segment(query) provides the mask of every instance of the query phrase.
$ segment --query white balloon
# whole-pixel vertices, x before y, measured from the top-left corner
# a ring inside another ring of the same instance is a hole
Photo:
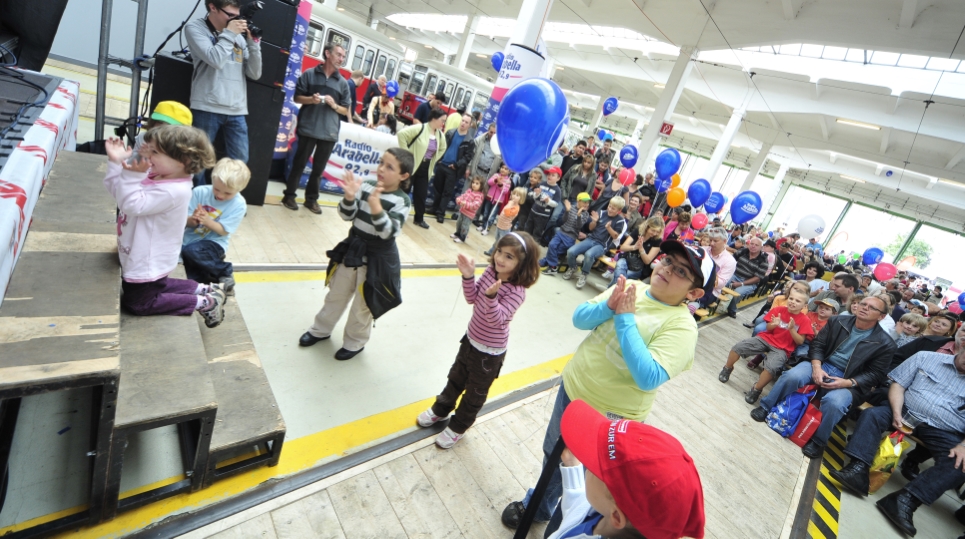
[[[498,134],[493,134],[490,144],[492,150],[496,156],[501,156],[501,151],[498,144]]]
[[[819,237],[825,230],[826,223],[823,218],[814,214],[803,216],[799,222],[797,231],[801,236],[802,239],[807,239]]]

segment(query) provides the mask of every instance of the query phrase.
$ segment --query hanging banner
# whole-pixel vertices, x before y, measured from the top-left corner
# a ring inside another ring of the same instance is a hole
[[[524,46],[511,43],[507,48],[502,66],[490,97],[489,103],[482,117],[477,136],[487,131],[490,125],[496,119],[501,101],[507,92],[523,80],[539,76],[540,72],[545,61],[544,57],[537,52]]]
[[[293,100],[296,83],[301,74],[302,62],[305,50],[306,38],[312,7],[312,1],[304,0],[299,4],[283,86],[285,98],[276,140],[273,159],[284,159],[289,147],[289,138],[293,133],[294,121],[297,116],[298,109]]]
[[[375,180],[377,167],[383,153],[389,148],[399,146],[396,136],[366,128],[359,125],[342,122],[340,126],[339,137],[320,180],[320,191],[341,195],[343,191],[341,187],[341,179],[346,168],[351,169],[355,176],[365,180]],[[302,188],[306,185],[313,166],[311,158],[303,171],[299,184]],[[295,154],[291,151],[290,156]]]

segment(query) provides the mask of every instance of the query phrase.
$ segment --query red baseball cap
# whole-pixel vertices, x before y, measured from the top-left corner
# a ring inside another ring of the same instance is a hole
[[[561,433],[566,445],[581,463],[607,486],[616,504],[636,529],[649,539],[703,538],[705,520],[702,487],[693,460],[674,437],[649,425],[629,420],[610,421],[581,400],[572,402],[566,409],[561,419]]]
[[[562,176],[562,170],[558,167],[553,166],[555,167],[550,167],[546,169],[545,168],[545,173],[548,174],[554,173],[559,176]]]

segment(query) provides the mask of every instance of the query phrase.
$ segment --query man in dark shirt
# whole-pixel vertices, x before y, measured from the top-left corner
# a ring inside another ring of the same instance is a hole
[[[348,123],[355,123],[355,118],[359,118],[357,111],[357,90],[358,84],[364,80],[364,73],[360,70],[356,70],[351,73],[351,77],[346,81],[349,89],[350,101],[350,110],[352,118],[349,118],[344,115],[339,115],[339,120]]]
[[[302,105],[299,112],[297,129],[298,145],[281,204],[291,210],[297,210],[296,190],[309,156],[314,151],[313,167],[305,191],[305,207],[316,215],[322,212],[317,202],[319,195],[319,179],[324,171],[332,151],[337,143],[340,125],[339,114],[349,114],[351,101],[348,84],[340,74],[338,68],[345,59],[345,50],[340,46],[329,42],[323,50],[325,62],[302,74],[299,78],[296,86],[294,102]]]
[[[605,160],[608,164],[613,161],[614,153],[611,147],[613,141],[609,138],[603,142],[603,147],[597,151],[595,155],[596,163],[596,171],[599,172],[601,161]]]
[[[586,142],[580,139],[576,144],[570,153],[563,157],[561,168],[564,175],[570,170],[574,164],[582,163],[583,158],[586,147]]]
[[[446,151],[437,163],[434,171],[433,186],[435,190],[433,205],[427,212],[436,216],[437,222],[444,223],[445,213],[453,196],[458,179],[466,175],[467,168],[474,155],[474,139],[469,132],[471,116],[463,113],[459,127],[451,130],[445,134],[447,146]]]
[[[760,238],[752,237],[747,241],[747,246],[738,250],[734,255],[737,266],[733,278],[727,286],[740,295],[732,298],[728,306],[727,314],[732,318],[736,318],[736,311],[739,298],[751,293],[766,276],[768,267],[768,258],[762,251],[763,243]]]
[[[433,95],[425,102],[418,106],[414,114],[414,124],[420,124],[427,123],[430,110],[439,108],[446,103],[446,97],[444,93],[440,91]]]

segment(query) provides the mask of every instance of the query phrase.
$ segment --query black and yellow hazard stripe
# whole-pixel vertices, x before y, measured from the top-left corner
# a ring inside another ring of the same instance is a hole
[[[846,460],[843,450],[846,444],[846,432],[840,425],[835,427],[825,450],[818,480],[807,530],[809,538],[818,539],[837,539],[841,493],[838,483],[831,478],[830,470],[841,470]]]

